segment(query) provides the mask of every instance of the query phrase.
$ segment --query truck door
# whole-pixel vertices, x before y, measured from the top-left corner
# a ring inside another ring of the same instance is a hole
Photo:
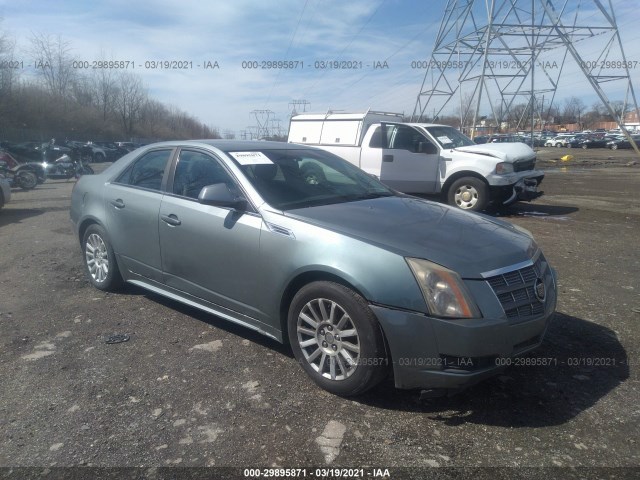
[[[378,131],[374,131],[366,155],[380,157],[380,180],[390,187],[403,192],[412,193],[435,193],[438,177],[439,149],[419,131],[413,127],[405,124],[384,123],[377,127]]]

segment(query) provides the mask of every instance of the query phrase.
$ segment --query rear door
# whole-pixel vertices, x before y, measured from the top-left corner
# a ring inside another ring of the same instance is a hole
[[[368,146],[363,148],[363,157],[369,157],[371,161],[380,162],[379,176],[381,181],[390,187],[403,192],[412,193],[435,193],[438,176],[439,152],[437,146],[418,130],[409,125],[392,123],[383,123],[373,132]]]
[[[105,185],[105,209],[107,213],[107,227],[114,250],[118,257],[121,265],[131,272],[160,282],[162,277],[158,231],[158,216],[169,164],[174,152],[174,148],[161,148],[149,151],[136,160],[117,179]]]

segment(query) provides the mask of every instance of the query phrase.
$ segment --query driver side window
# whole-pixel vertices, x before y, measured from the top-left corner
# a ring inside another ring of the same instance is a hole
[[[230,189],[234,189],[235,183],[230,175],[216,159],[206,154],[200,152],[187,150],[182,150],[180,153],[174,176],[172,191],[174,194],[194,199],[197,199],[199,194],[203,187],[218,183],[225,183]]]

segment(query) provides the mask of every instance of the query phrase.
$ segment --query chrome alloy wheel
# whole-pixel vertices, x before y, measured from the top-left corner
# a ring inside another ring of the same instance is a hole
[[[471,185],[461,185],[455,192],[454,198],[456,203],[460,208],[465,209],[470,209],[474,207],[478,201],[479,194],[475,187]]]
[[[100,283],[105,281],[109,272],[109,263],[107,247],[101,236],[93,232],[86,240],[85,248],[86,262],[89,273],[94,281]]]
[[[356,327],[348,313],[338,303],[327,299],[319,298],[310,301],[302,308],[297,320],[297,340],[304,357],[313,369],[323,377],[333,380],[343,380],[350,377],[358,367],[360,355],[360,342]]]

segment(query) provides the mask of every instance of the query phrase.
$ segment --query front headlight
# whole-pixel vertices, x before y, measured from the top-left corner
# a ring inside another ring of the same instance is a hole
[[[420,287],[431,314],[438,317],[453,318],[477,318],[481,316],[479,310],[459,275],[448,269],[423,259],[405,258]]]
[[[496,165],[496,174],[504,174],[513,173],[514,171],[513,164],[508,162],[501,162]]]

